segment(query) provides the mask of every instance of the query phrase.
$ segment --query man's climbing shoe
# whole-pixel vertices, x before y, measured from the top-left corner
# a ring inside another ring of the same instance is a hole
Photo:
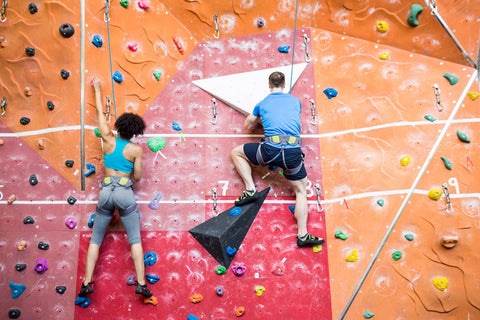
[[[143,295],[144,298],[148,298],[152,297],[152,294],[148,288],[146,284],[142,286],[143,285],[137,284],[137,286],[135,292],[136,294],[140,294]]]
[[[258,193],[256,190],[252,192],[247,190],[245,190],[241,196],[235,200],[235,206],[240,206],[256,201],[258,198]]]
[[[80,291],[78,295],[80,297],[84,297],[89,294],[91,294],[93,291],[93,289],[91,285],[95,282],[90,282],[85,286],[83,282]]]
[[[301,247],[308,246],[312,246],[319,245],[324,243],[324,239],[322,238],[316,237],[307,233],[304,237],[297,236],[297,246]]]

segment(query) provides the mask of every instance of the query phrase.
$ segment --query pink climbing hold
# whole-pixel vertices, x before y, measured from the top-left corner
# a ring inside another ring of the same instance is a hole
[[[129,41],[128,45],[127,45],[130,51],[135,52],[138,50],[138,44],[134,41],[130,42]]]
[[[147,1],[141,0],[138,3],[138,5],[140,8],[145,10],[149,8],[149,5]]]
[[[72,217],[68,217],[70,218],[67,218],[65,222],[66,226],[70,229],[74,229],[75,228],[77,224],[76,220]]]
[[[241,276],[244,275],[247,269],[244,263],[241,263],[235,262],[233,266],[231,268],[232,272],[237,276]]]

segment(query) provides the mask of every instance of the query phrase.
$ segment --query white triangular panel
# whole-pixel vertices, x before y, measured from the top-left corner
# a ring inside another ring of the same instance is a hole
[[[290,85],[290,81],[292,73],[292,65],[278,67],[254,71],[198,80],[192,82],[199,87],[243,114],[247,115],[253,111],[254,107],[270,93],[268,85],[268,78],[271,73],[275,71],[279,71],[285,74],[286,81],[285,92],[288,92]],[[307,63],[293,64],[293,85],[298,79],[306,68]]]

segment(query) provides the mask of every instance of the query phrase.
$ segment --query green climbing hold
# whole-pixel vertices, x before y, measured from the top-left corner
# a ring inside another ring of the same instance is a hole
[[[396,252],[393,252],[392,257],[395,261],[399,261],[397,260],[401,259],[402,255],[403,254],[399,251],[395,251]]]
[[[423,11],[423,7],[421,5],[417,4],[413,4],[411,8],[410,14],[407,20],[410,26],[415,27],[417,27],[419,24],[417,18],[418,15]]]
[[[384,203],[384,200],[383,199],[379,199],[378,201],[377,199],[377,204],[381,207],[383,207]]]
[[[166,141],[164,138],[160,137],[156,137],[149,139],[147,142],[148,147],[154,152],[160,151],[161,150],[165,147],[166,143]]]
[[[414,235],[412,234],[405,234],[404,236],[408,241],[412,241],[414,239]]]
[[[127,8],[129,4],[129,1],[127,0],[120,0],[121,7],[122,6],[125,8]]]
[[[432,115],[428,114],[424,116],[425,119],[431,122],[437,121],[436,120],[436,118]]]
[[[157,81],[159,81],[161,77],[162,73],[163,72],[158,71],[154,71],[153,74]]]
[[[339,239],[344,240],[348,239],[348,237],[341,229],[337,229],[335,233],[335,237]]]
[[[457,135],[459,139],[463,142],[470,143],[470,141],[467,135],[464,133],[458,130],[457,131]]]
[[[365,319],[369,319],[373,317],[374,317],[375,314],[367,310],[366,310],[363,315],[363,316]]]
[[[101,138],[101,134],[99,128],[98,127],[94,129],[94,132],[97,137]]]
[[[452,165],[451,161],[447,158],[442,156],[441,159],[442,159],[445,166],[448,170],[452,170]]]
[[[226,268],[223,266],[218,266],[215,271],[218,275],[221,275],[226,273]]]
[[[442,76],[444,77],[448,80],[451,85],[455,85],[458,81],[460,79],[456,76],[447,72]]]

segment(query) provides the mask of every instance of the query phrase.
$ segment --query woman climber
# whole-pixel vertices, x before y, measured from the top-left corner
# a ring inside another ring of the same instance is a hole
[[[130,176],[137,182],[142,178],[142,162],[143,150],[139,145],[130,142],[130,138],[143,134],[146,126],[142,118],[138,115],[131,113],[124,113],[115,121],[115,128],[119,134],[116,138],[108,126],[102,107],[101,99],[100,80],[95,77],[92,82],[94,88],[99,129],[103,143],[105,177],[101,183],[95,215],[92,235],[88,249],[86,258],[85,277],[78,295],[84,297],[93,292],[92,283],[92,277],[99,254],[99,250],[106,230],[112,218],[114,210],[118,209],[120,217],[127,233],[137,278],[137,285],[135,293],[141,295],[145,298],[150,298],[152,294],[145,283],[144,254],[140,236],[139,213],[132,188],[133,183]]]

